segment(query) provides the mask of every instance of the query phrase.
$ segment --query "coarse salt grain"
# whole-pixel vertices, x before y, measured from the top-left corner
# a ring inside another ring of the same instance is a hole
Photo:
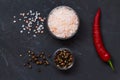
[[[13,18],[16,18],[16,16],[13,16]]]
[[[23,30],[26,30],[26,28],[23,28]]]
[[[16,20],[14,20],[13,23],[16,23]]]
[[[35,33],[33,36],[34,37],[36,37]]]
[[[21,30],[20,33],[23,33],[23,30]]]
[[[41,31],[41,33],[44,33],[44,31]]]
[[[20,29],[20,33],[23,33],[25,31],[24,35],[27,31],[27,34],[34,36],[32,37],[37,37],[38,33],[39,35],[40,33],[44,28],[44,22],[45,20],[47,19],[44,17],[42,17],[40,12],[36,11],[35,12],[31,10],[28,11],[30,12],[25,13],[27,12],[23,13],[23,12],[18,15],[20,16],[15,17],[17,16],[13,16],[13,20],[14,18],[13,23],[16,23],[17,21],[18,25],[20,21],[21,27],[23,29]],[[43,20],[42,22],[39,18],[40,16],[42,20],[43,18],[44,20],[44,21]]]
[[[19,19],[20,22],[22,19]]]
[[[71,8],[66,6],[60,6],[56,8],[51,11],[48,18],[48,25],[49,29],[52,33],[53,35],[59,38],[66,39],[71,37],[75,34],[78,29],[79,24],[79,20],[77,15],[75,11]]]
[[[25,26],[26,25],[22,25],[23,29]]]
[[[30,32],[27,33],[30,34]]]

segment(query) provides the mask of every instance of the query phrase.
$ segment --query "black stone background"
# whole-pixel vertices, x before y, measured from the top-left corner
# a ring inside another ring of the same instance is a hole
[[[120,0],[0,0],[0,80],[120,80],[120,27]],[[51,10],[60,5],[64,5],[72,7],[78,14],[78,15],[80,19],[80,27],[78,33],[71,39],[65,41],[61,41],[54,38],[50,34],[47,29],[47,25],[45,25],[45,33],[36,38],[31,37],[25,34],[20,34],[19,31],[19,24],[13,24],[12,20],[14,15],[18,15],[21,12],[32,10],[41,12],[41,15],[47,17],[49,13]],[[40,67],[41,71],[42,72],[38,73],[36,68],[31,70],[27,69],[23,67],[24,59],[20,57],[19,56],[19,52],[24,52],[28,49],[34,50],[35,52],[44,51],[50,54],[54,54],[52,53],[57,49],[62,47],[65,47],[70,48],[75,56],[76,62],[75,60],[75,65],[70,70],[66,71],[60,71],[55,68],[52,64],[50,66],[44,67]],[[114,65],[115,65],[116,70],[117,71],[113,72],[112,71],[108,65],[103,62],[98,58],[97,54],[93,45],[92,34],[92,24],[93,18],[98,8],[99,7],[100,7],[102,11],[101,27],[101,31],[103,38],[103,39],[105,46],[112,56]]]

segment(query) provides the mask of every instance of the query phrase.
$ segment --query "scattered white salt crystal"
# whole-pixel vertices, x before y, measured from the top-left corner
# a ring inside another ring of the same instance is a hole
[[[36,32],[35,28],[33,31],[34,32]]]
[[[31,21],[28,23],[28,27],[32,27],[32,22]]]
[[[25,16],[25,13],[22,13],[22,16]]]
[[[38,30],[38,33],[40,33],[40,30]]]
[[[13,18],[16,18],[16,16],[13,16]]]
[[[41,27],[43,27],[43,25],[38,26]]]
[[[23,28],[23,30],[26,30],[26,28]]]
[[[23,33],[23,30],[21,30],[20,33]]]
[[[44,33],[44,31],[41,31],[41,33]]]
[[[36,29],[38,30],[42,30],[44,28],[43,25],[38,25],[40,26]]]
[[[36,13],[31,13],[31,16],[34,16],[35,14]]]
[[[43,29],[44,29],[44,27],[40,28]]]
[[[28,33],[26,34],[30,34],[32,30],[32,36],[35,37],[37,36],[37,34],[43,33],[42,29],[44,29],[44,21],[42,22],[41,20],[45,18],[41,16],[40,15],[42,14],[37,11],[33,12],[34,11],[30,10],[26,13],[20,13],[18,17],[18,20],[13,20],[13,23],[17,23],[15,22],[17,21],[23,24],[21,26],[22,30],[20,30],[20,33],[23,33],[25,31]],[[14,19],[17,19],[16,16],[13,16]]]
[[[16,23],[16,20],[14,20],[13,23]]]
[[[43,19],[46,20],[45,16]]]
[[[38,14],[37,11],[35,17],[34,21],[35,23],[38,18]]]
[[[24,26],[26,25],[22,25],[22,28],[26,27]]]
[[[39,28],[38,26],[37,30],[41,30],[40,26]]]
[[[39,21],[37,21],[37,25],[39,25]]]
[[[27,17],[28,16],[24,16],[25,20]]]
[[[37,34],[39,32],[36,31],[35,33]]]
[[[27,29],[30,31],[31,31],[31,28]]]
[[[33,36],[34,37],[36,37],[35,33]]]
[[[31,21],[34,22],[35,22],[33,18]]]
[[[21,17],[23,13],[20,13]]]
[[[32,16],[31,21],[34,22],[35,22],[34,18]]]
[[[31,20],[31,18],[28,18],[28,20]]]
[[[32,13],[32,10],[28,11],[31,13]]]
[[[27,33],[30,34],[30,32]]]
[[[29,13],[25,14],[28,15],[29,15]]]
[[[22,19],[19,19],[20,22]]]
[[[40,13],[37,14],[40,15]]]

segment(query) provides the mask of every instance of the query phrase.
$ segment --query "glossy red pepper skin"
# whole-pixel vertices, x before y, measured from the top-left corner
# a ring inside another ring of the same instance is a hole
[[[103,43],[101,34],[100,29],[100,22],[101,12],[100,8],[99,8],[94,18],[93,25],[93,39],[94,45],[99,56],[104,62],[108,62],[110,65],[112,69],[114,69],[110,60],[111,58],[110,54],[109,53],[105,48]]]

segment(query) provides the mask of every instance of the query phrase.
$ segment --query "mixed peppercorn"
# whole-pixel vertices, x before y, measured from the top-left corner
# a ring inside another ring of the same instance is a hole
[[[24,67],[28,67],[26,68],[31,69],[36,65],[39,66],[42,65],[40,66],[44,65],[42,66],[48,66],[50,63],[48,59],[52,58],[51,57],[51,55],[49,54],[46,55],[45,52],[40,52],[37,54],[34,52],[30,50],[29,49],[26,53],[28,54],[19,54],[20,57],[24,57],[25,61],[24,65],[23,63]],[[62,49],[58,49],[55,54],[53,60],[54,58],[54,62],[57,67],[61,70],[66,70],[72,67],[73,65],[74,60],[73,55],[69,49],[65,48],[60,48]],[[39,68],[38,72],[41,72],[40,68]]]
[[[72,54],[71,54],[70,50],[69,50],[65,48],[61,49],[60,49],[56,51],[54,58],[55,65],[60,69],[65,70],[71,68],[73,64],[74,59]]]
[[[24,67],[29,67],[27,68],[32,69],[33,68],[33,64],[39,65],[43,65],[48,66],[50,64],[48,60],[48,59],[50,56],[49,55],[47,56],[46,57],[45,52],[41,52],[38,54],[34,54],[36,53],[30,50],[27,51],[27,56],[28,56],[25,60]],[[20,54],[20,57],[22,57],[22,54]],[[41,70],[37,71],[40,72],[40,71]]]

